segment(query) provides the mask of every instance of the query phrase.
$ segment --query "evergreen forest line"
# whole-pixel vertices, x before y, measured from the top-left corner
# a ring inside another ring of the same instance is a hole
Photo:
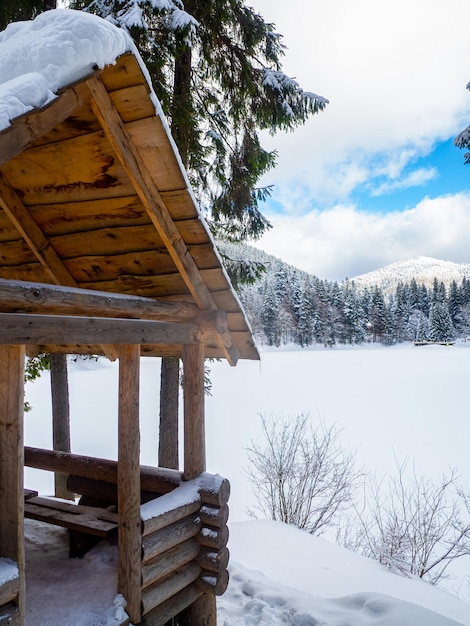
[[[321,279],[293,267],[276,258],[248,246],[222,244],[222,255],[228,259],[229,274],[233,274],[239,265],[255,267],[251,284],[240,282],[237,286],[238,293],[257,340],[262,344],[276,346],[292,343],[304,347],[316,344],[331,346],[338,344],[359,344],[377,342],[387,345],[408,341],[447,343],[470,336],[470,277],[446,283],[437,276],[430,287],[413,279],[409,282],[398,282],[393,292],[385,291],[378,286],[358,287],[353,280],[340,283]],[[266,270],[260,275],[259,268],[263,264]]]

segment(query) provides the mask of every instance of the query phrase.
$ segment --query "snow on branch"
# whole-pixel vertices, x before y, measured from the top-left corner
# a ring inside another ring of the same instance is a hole
[[[303,91],[296,80],[288,76],[284,73],[280,71],[264,68],[263,75],[262,85],[267,88],[279,94],[283,99],[282,104],[286,114],[294,118],[295,114],[289,102],[288,97],[293,98],[298,98],[309,101],[312,107],[322,109],[329,101],[325,98],[314,93]]]

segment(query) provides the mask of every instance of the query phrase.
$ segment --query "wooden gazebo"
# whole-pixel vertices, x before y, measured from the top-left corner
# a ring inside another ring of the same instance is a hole
[[[45,505],[40,498],[25,501],[23,478],[25,458],[23,444],[24,354],[49,353],[103,354],[119,361],[119,454],[116,462],[38,450],[25,450],[28,465],[70,474],[78,484],[106,487],[116,490],[119,566],[117,591],[124,595],[131,623],[157,626],[199,600],[202,594],[222,594],[227,584],[227,481],[205,473],[204,414],[204,358],[221,357],[234,366],[239,358],[259,359],[249,328],[206,225],[200,214],[175,148],[138,58],[131,52],[118,57],[117,61],[62,89],[49,105],[18,117],[0,135],[0,617],[23,625],[25,608],[24,512]],[[181,356],[184,369],[184,458],[182,471],[139,466],[139,356]],[[57,506],[54,520],[67,519],[69,505]],[[142,490],[160,498],[141,505]],[[85,511],[83,526],[100,516]],[[216,623],[202,613],[196,624]]]

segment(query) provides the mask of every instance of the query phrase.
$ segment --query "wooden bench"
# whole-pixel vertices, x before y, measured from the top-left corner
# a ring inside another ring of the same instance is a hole
[[[60,526],[70,530],[87,534],[102,538],[108,538],[115,532],[118,527],[118,514],[107,509],[78,505],[46,497],[30,496],[25,500],[24,507],[24,517]]]

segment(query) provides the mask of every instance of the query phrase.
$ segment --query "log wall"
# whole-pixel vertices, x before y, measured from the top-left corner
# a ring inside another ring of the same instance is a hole
[[[141,626],[159,626],[186,609],[199,599],[221,595],[226,591],[229,578],[227,569],[229,558],[227,544],[229,535],[227,526],[230,483],[220,476],[204,473],[194,480],[182,481],[180,472],[147,467],[141,469],[141,488],[145,487],[145,491],[141,491],[140,524],[140,604]],[[95,470],[92,458],[37,449],[25,448],[26,465],[70,474],[67,487],[75,492],[111,503],[116,493],[116,475],[114,462],[96,458]],[[98,479],[90,478],[93,473]]]
[[[182,484],[181,495],[176,491],[142,507],[143,516],[142,529],[142,613],[144,626],[156,626],[184,610],[203,594],[222,595],[227,589],[229,552],[227,548],[228,534],[227,522],[228,516],[228,500],[230,489],[228,481],[219,477],[203,474],[200,478]],[[162,510],[153,515],[147,513],[155,505]],[[187,496],[192,485],[195,491]],[[177,503],[179,496],[182,503]]]

